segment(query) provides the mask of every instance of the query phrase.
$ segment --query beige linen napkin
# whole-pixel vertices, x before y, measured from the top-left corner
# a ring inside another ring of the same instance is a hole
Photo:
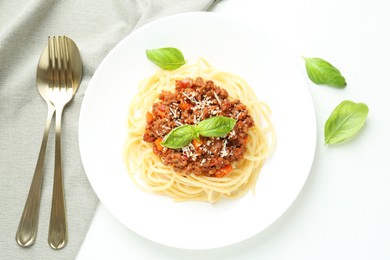
[[[88,181],[80,159],[78,140],[78,120],[80,108],[86,88],[96,68],[108,52],[121,40],[135,29],[155,19],[175,13],[194,11],[204,11],[215,1],[209,0],[115,0],[105,1],[85,0],[81,1],[71,0],[62,1],[46,0],[15,0],[11,1],[0,1],[0,212],[0,259],[75,259],[93,216],[98,200]],[[45,163],[44,176],[37,240],[33,246],[27,249],[19,247],[15,241],[15,234],[30,185],[38,155],[47,114],[46,105],[36,88],[35,77],[38,60],[49,35],[65,35],[73,39],[79,47],[83,62],[84,73],[82,83],[74,99],[69,103],[64,112],[62,130],[62,155],[69,236],[68,247],[58,251],[53,250],[48,246],[47,237],[50,213],[54,164],[54,123],[50,132]]]

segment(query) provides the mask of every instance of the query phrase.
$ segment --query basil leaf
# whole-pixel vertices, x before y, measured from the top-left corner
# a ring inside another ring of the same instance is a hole
[[[197,135],[195,128],[193,125],[184,125],[173,129],[163,140],[160,145],[170,148],[177,149],[177,148],[181,148],[189,144]]]
[[[206,119],[202,121],[196,126],[196,130],[198,131],[200,135],[207,137],[224,137],[233,129],[235,125],[237,120],[230,118],[222,116],[214,116],[216,117],[211,117]]]
[[[347,85],[345,79],[341,74],[340,71],[328,62],[320,58],[304,58],[306,63],[306,69],[308,76],[313,83],[321,85],[322,84],[338,88],[343,88]]]
[[[363,103],[356,103],[347,100],[340,103],[334,110],[326,122],[324,131],[325,139],[325,144],[333,144],[338,143],[342,141],[355,135],[361,128],[365,123],[369,110],[367,106]]]
[[[174,70],[180,67],[186,63],[186,62],[183,55],[181,51],[176,48],[168,47],[164,48],[160,48],[158,49],[146,50],[146,52],[147,58],[161,68],[165,70]]]

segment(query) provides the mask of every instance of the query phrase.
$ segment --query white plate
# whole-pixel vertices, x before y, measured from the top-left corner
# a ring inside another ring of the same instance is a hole
[[[113,49],[100,65],[93,77],[85,94],[80,114],[79,131],[79,139],[82,161],[89,180],[98,197],[107,209],[128,228],[142,236],[156,242],[173,247],[191,249],[208,249],[230,245],[246,239],[265,229],[281,216],[293,202],[302,188],[310,171],[314,155],[316,140],[316,121],[311,97],[301,73],[289,56],[267,37],[221,15],[210,13],[186,13],[165,18],[149,24],[130,34]],[[265,163],[257,183],[255,196],[249,193],[241,199],[220,202],[215,205],[202,202],[192,202],[176,203],[167,197],[146,193],[135,187],[128,175],[122,160],[122,150],[127,128],[127,113],[131,98],[135,95],[137,86],[142,79],[153,74],[158,68],[146,58],[144,50],[172,46],[180,49],[189,61],[204,57],[219,69],[235,73],[243,77],[255,90],[259,98],[269,104],[273,112],[272,118],[277,134],[277,146],[272,158]]]

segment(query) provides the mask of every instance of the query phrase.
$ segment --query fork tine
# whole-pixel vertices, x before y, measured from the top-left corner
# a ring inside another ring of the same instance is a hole
[[[64,54],[66,62],[65,61],[66,82],[69,83],[67,82],[71,83],[69,85],[67,84],[67,85],[68,87],[73,89],[73,73],[71,69],[71,61],[69,51],[69,45],[68,47],[69,42],[67,37],[65,36],[63,37],[64,43]]]
[[[55,37],[56,51],[57,69],[58,69],[57,74],[58,89],[61,90],[61,89],[63,85],[63,76],[62,78],[63,73],[61,51],[61,46],[60,39],[59,41],[60,36],[56,36],[58,37]]]
[[[66,64],[64,46],[63,42],[64,36],[60,36],[57,38],[58,46],[59,65],[60,72],[59,74],[59,78],[60,88],[65,88],[67,87],[66,80],[66,72],[67,68]]]
[[[53,41],[51,37],[49,35],[48,40],[48,44],[49,68],[50,73],[49,88],[51,88],[51,90],[54,86],[54,82],[55,72],[54,73],[55,67],[55,60],[54,56]]]
[[[54,69],[55,67],[54,73],[55,71],[54,84],[54,88],[59,88],[60,86],[60,72],[61,74],[60,59],[59,53],[58,38],[55,36],[53,36],[53,47],[55,64]]]
[[[59,46],[60,46],[59,50],[60,54],[61,68],[61,84],[63,88],[67,88],[66,76],[67,72],[67,67],[65,55],[64,46],[63,42],[64,36],[59,36]]]

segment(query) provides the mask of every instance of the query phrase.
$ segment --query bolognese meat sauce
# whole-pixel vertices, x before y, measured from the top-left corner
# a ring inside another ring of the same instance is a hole
[[[248,140],[248,131],[250,127],[254,126],[254,121],[245,106],[239,99],[229,100],[227,91],[215,85],[213,81],[206,81],[199,77],[195,79],[188,78],[176,81],[175,92],[162,91],[159,96],[159,101],[153,104],[152,111],[147,113],[146,118],[147,123],[143,139],[153,144],[153,150],[161,159],[164,164],[173,167],[175,171],[182,173],[218,177],[222,177],[228,174],[232,171],[231,163],[239,160],[243,158],[246,151],[246,144]],[[214,116],[223,116],[232,118],[237,120],[233,130],[228,133],[226,137],[206,137],[200,136],[200,141],[194,140],[188,145],[182,148],[176,149],[172,149],[164,147],[160,144],[163,139],[170,131],[179,126],[184,125],[194,125],[205,119]]]

